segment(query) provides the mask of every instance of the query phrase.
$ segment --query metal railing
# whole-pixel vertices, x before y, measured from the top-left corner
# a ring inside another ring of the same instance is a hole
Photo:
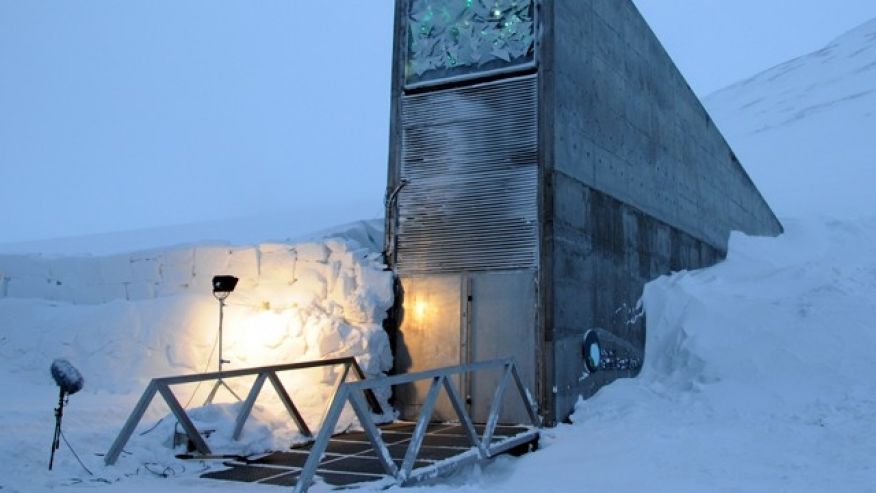
[[[365,375],[353,356],[331,359],[199,374],[157,378],[151,381],[104,458],[106,466],[114,464],[151,403],[157,394],[162,397],[194,446],[200,454],[208,455],[212,453],[209,447],[172,391],[171,386],[175,385],[256,375],[255,379],[236,419],[233,438],[238,439],[266,380],[270,382],[302,435],[312,439],[312,433],[277,374],[282,372],[332,366],[344,366],[335,386],[335,395],[345,386],[351,370],[359,381],[365,381]],[[385,413],[372,390],[367,390],[365,396],[370,410],[379,415]]]
[[[532,425],[537,428],[542,426],[534,405],[521,379],[513,359],[508,358],[437,369],[415,373],[343,383],[339,386],[295,486],[295,493],[305,493],[310,485],[344,408],[349,403],[352,407],[386,474],[394,478],[398,484],[407,484],[440,474],[442,466],[432,466],[421,475],[416,475],[413,468],[422,444],[441,389],[443,387],[471,445],[476,451],[475,459],[487,459],[533,440],[532,435],[514,436],[493,444],[493,437],[499,418],[499,412],[507,387],[513,381]],[[384,388],[431,379],[431,383],[400,468],[396,465],[366,405],[367,396],[375,389]],[[499,368],[504,371],[494,392],[484,433],[480,438],[452,380],[452,376]],[[447,461],[445,468],[459,467],[460,461]]]

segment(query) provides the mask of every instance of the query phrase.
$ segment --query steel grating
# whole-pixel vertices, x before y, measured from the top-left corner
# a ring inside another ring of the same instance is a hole
[[[537,78],[531,75],[496,82],[405,96],[402,100],[402,127],[401,178],[407,182],[398,194],[398,222],[396,252],[397,271],[403,274],[532,268],[537,264],[537,181],[538,177]]]
[[[327,449],[316,471],[317,476],[326,484],[336,487],[392,479],[385,472],[364,432],[351,432],[333,436]],[[211,479],[270,485],[295,486],[313,443],[296,446],[285,452],[277,452],[247,459],[225,462],[226,469],[208,472],[200,477]],[[420,453],[414,465],[414,471],[432,469],[439,472],[444,465],[468,458],[472,462],[477,460],[477,452],[472,447],[461,425],[450,423],[433,423],[428,426]],[[380,426],[381,436],[387,444],[392,460],[400,467],[403,461],[407,447],[414,435],[415,422],[398,422]],[[517,449],[511,448],[507,452],[524,451],[536,446],[539,436],[538,429],[521,426],[497,426],[491,442],[497,444],[513,441],[520,444]],[[484,433],[485,425],[474,425],[479,435]]]

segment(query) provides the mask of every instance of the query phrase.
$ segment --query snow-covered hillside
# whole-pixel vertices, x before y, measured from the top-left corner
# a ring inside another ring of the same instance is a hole
[[[876,58],[876,18],[841,36],[817,52],[797,58],[715,93],[705,100],[705,105],[757,185],[780,217],[821,215],[845,218],[876,214]]]
[[[338,225],[383,217],[383,208],[380,202],[348,200],[340,199],[332,206],[323,206],[275,212],[268,214],[230,218],[218,221],[170,225],[162,227],[139,229],[98,234],[17,242],[0,242],[0,254],[29,254],[38,253],[52,255],[112,255],[179,245],[219,244],[244,245],[267,242],[297,242],[314,238],[320,238],[335,232],[332,228]],[[168,224],[173,224],[174,218],[168,218]]]

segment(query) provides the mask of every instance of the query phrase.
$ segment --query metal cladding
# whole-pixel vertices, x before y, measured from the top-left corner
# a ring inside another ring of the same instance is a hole
[[[397,269],[399,273],[451,272],[527,268],[535,267],[537,260],[537,80],[535,75],[499,82],[405,96],[401,101],[403,127],[401,177],[407,183],[398,195]]]
[[[587,397],[617,378],[635,376],[643,363],[646,315],[638,307],[645,283],[667,273],[712,265],[725,255],[731,230],[762,236],[780,234],[783,228],[682,76],[631,0],[396,0],[391,136],[387,197],[387,261],[400,278],[397,316],[391,323],[396,370],[403,373],[494,358],[513,357],[547,424],[566,419],[580,396]],[[483,416],[489,381],[473,379],[458,382],[472,416]],[[397,389],[398,411],[414,413],[423,404],[428,388]],[[599,348],[587,347],[587,334],[599,334]],[[503,411],[502,419],[513,423],[523,414]]]

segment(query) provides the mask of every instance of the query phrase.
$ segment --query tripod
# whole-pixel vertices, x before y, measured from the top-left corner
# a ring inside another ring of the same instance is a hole
[[[225,298],[229,294],[225,293],[223,297],[221,293],[214,293],[220,304],[218,349],[219,353],[218,360],[218,370],[220,375],[210,392],[204,404],[205,405],[211,404],[216,394],[220,387],[225,387],[238,401],[242,400],[221,377],[224,363],[230,363],[230,361],[224,359],[222,354],[223,344],[222,338],[223,336],[223,318],[224,314]]]
[[[51,453],[49,465],[49,470],[52,470],[55,451],[59,449],[61,436],[61,428],[63,413],[63,409],[67,399],[66,400],[67,395],[63,387],[60,391],[58,407],[54,410],[55,414],[56,422],[53,440],[51,448]]]

